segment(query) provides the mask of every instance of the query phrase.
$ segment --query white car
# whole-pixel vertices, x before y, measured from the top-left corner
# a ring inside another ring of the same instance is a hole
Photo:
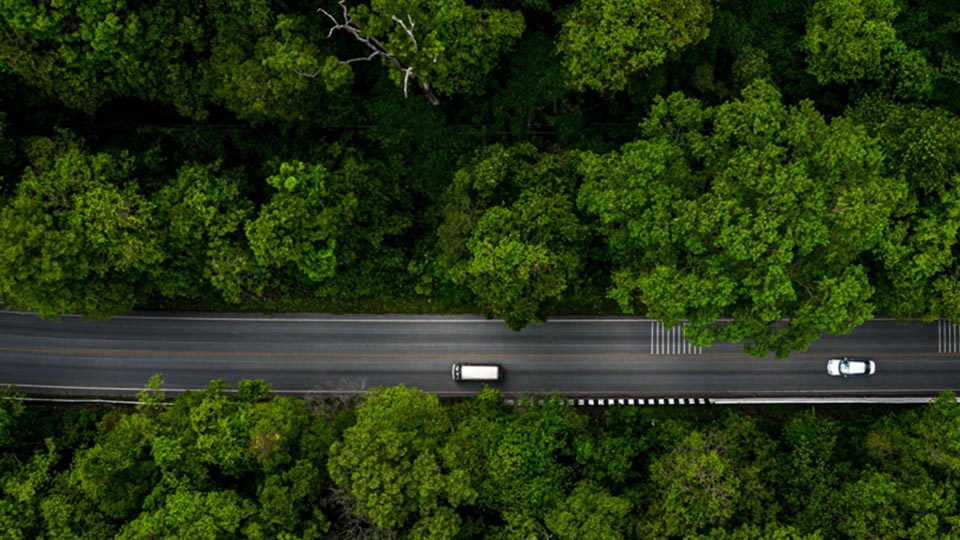
[[[871,360],[860,358],[843,357],[841,358],[832,358],[827,361],[827,373],[832,376],[840,376],[845,378],[850,376],[871,375],[875,373],[876,369],[875,362]]]

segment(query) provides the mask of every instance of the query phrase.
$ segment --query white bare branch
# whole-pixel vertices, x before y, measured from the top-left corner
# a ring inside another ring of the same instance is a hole
[[[295,68],[292,68],[294,72],[301,76],[309,78],[315,78],[320,72],[322,68],[318,67],[315,72],[311,73],[309,73],[303,72]]]
[[[403,82],[403,86],[404,98],[408,97],[408,83],[409,79],[412,74],[412,69],[408,67],[405,71]]]
[[[339,29],[342,27],[332,15],[328,12],[322,8],[318,8],[317,12],[321,12],[333,21],[334,25],[328,32],[327,38],[330,38],[335,30]]]
[[[414,46],[414,50],[418,50],[418,44],[413,33],[415,23],[412,18],[409,14],[407,16],[410,26],[405,25],[404,22],[395,15],[392,16],[392,20],[396,22],[400,25],[410,38]]]
[[[364,44],[374,52],[367,57],[360,57],[340,62],[349,63],[359,61],[369,60],[379,55],[390,56],[390,54],[373,36],[365,36],[360,29],[353,25],[353,21],[345,2],[345,0],[340,0],[337,4],[341,6],[343,13],[343,23],[340,22],[328,12],[322,8],[317,9],[333,21],[334,25],[328,32],[327,37],[331,37],[336,30],[343,30],[349,33],[357,40]]]
[[[406,66],[373,36],[364,35],[361,29],[355,26],[345,0],[339,0],[338,4],[342,10],[342,22],[338,21],[332,14],[322,8],[318,8],[318,12],[322,13],[333,22],[333,26],[328,30],[327,38],[331,37],[335,31],[342,30],[350,34],[359,42],[363,44],[372,51],[368,56],[362,56],[345,60],[338,60],[343,64],[348,64],[356,62],[369,61],[377,57],[382,57],[388,59],[394,68],[404,73],[403,82],[404,97],[408,97],[408,85],[411,78],[419,79],[421,88],[428,100],[434,105],[439,105],[439,100],[430,87],[426,80],[416,74],[411,66]],[[414,51],[418,50],[418,44],[414,34],[415,22],[408,13],[406,23],[396,15],[391,16],[392,20],[398,23],[411,40],[414,46]],[[316,77],[322,69],[318,67],[314,73],[305,73],[295,69],[293,70],[300,75],[311,78]]]
[[[369,61],[377,56],[383,54],[378,51],[375,51],[366,57],[359,57],[346,60],[340,63],[349,64],[355,62],[365,61]]]

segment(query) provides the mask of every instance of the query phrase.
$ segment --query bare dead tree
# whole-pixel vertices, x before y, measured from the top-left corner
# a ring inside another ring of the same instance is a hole
[[[327,380],[316,388],[321,391],[306,401],[313,412],[326,418],[333,419],[339,411],[356,407],[368,393],[366,379],[348,379],[344,378],[337,380]]]
[[[339,0],[338,4],[342,10],[342,22],[338,21],[335,17],[321,7],[316,10],[327,16],[334,24],[328,32],[327,38],[331,37],[336,30],[344,30],[372,51],[369,55],[339,61],[344,64],[371,60],[378,57],[386,58],[394,68],[403,73],[403,88],[404,96],[408,97],[408,88],[410,79],[418,79],[420,88],[432,105],[439,105],[439,99],[430,87],[428,82],[422,77],[418,77],[412,66],[406,66],[393,54],[388,50],[373,36],[365,35],[354,23],[345,0]],[[416,51],[419,47],[413,31],[416,23],[408,13],[406,23],[395,15],[391,16],[392,20],[398,23],[411,40]],[[300,75],[312,78],[317,76],[321,72],[319,67],[314,73],[307,73],[294,69]],[[436,57],[432,60],[436,63]]]
[[[331,485],[326,487],[323,497],[323,504],[336,512],[333,520],[333,526],[329,533],[329,537],[333,540],[395,540],[400,537],[398,531],[391,527],[381,529],[358,509],[358,500],[347,490],[338,486]]]

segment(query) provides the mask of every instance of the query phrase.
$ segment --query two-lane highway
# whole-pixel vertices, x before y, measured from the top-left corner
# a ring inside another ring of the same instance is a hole
[[[480,386],[452,382],[449,369],[453,362],[498,363],[505,367],[505,380],[495,385],[508,394],[555,390],[565,395],[698,396],[931,396],[943,390],[960,390],[960,329],[947,324],[900,325],[888,320],[871,321],[846,336],[825,336],[808,350],[784,360],[751,358],[743,353],[740,344],[721,344],[701,349],[686,343],[678,329],[666,329],[654,320],[633,318],[559,318],[517,333],[500,323],[476,317],[283,315],[279,316],[187,316],[140,314],[96,322],[68,316],[56,322],[25,314],[0,312],[0,384],[17,384],[27,393],[128,395],[143,387],[150,375],[161,372],[168,388],[199,389],[218,377],[234,385],[241,379],[265,379],[278,391],[319,392],[403,383],[441,394],[476,393]],[[843,379],[826,376],[825,359],[834,355],[869,356],[877,361],[877,374],[871,377]]]

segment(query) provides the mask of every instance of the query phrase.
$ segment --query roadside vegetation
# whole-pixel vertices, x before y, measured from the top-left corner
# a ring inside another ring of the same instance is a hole
[[[788,355],[825,333],[844,333],[874,316],[960,322],[960,266],[956,255],[960,213],[960,4],[951,0],[729,0],[534,0],[204,1],[8,1],[0,9],[0,305],[53,316],[70,311],[101,318],[135,309],[445,312],[466,310],[499,316],[515,330],[558,313],[638,313],[685,326],[696,344],[750,339],[750,353]]]
[[[155,377],[137,409],[56,408],[6,400],[0,404],[0,526],[6,539],[362,539],[497,540],[547,538],[562,540],[611,540],[641,538],[696,540],[838,540],[960,538],[960,406],[950,392],[925,406],[880,409],[835,405],[819,407],[644,407],[572,408],[555,399],[527,399],[508,407],[497,390],[486,389],[472,399],[448,400],[405,386],[375,389],[361,398],[345,395],[312,401],[275,395],[261,382],[244,380],[234,392],[217,380],[205,390],[166,400]]]

